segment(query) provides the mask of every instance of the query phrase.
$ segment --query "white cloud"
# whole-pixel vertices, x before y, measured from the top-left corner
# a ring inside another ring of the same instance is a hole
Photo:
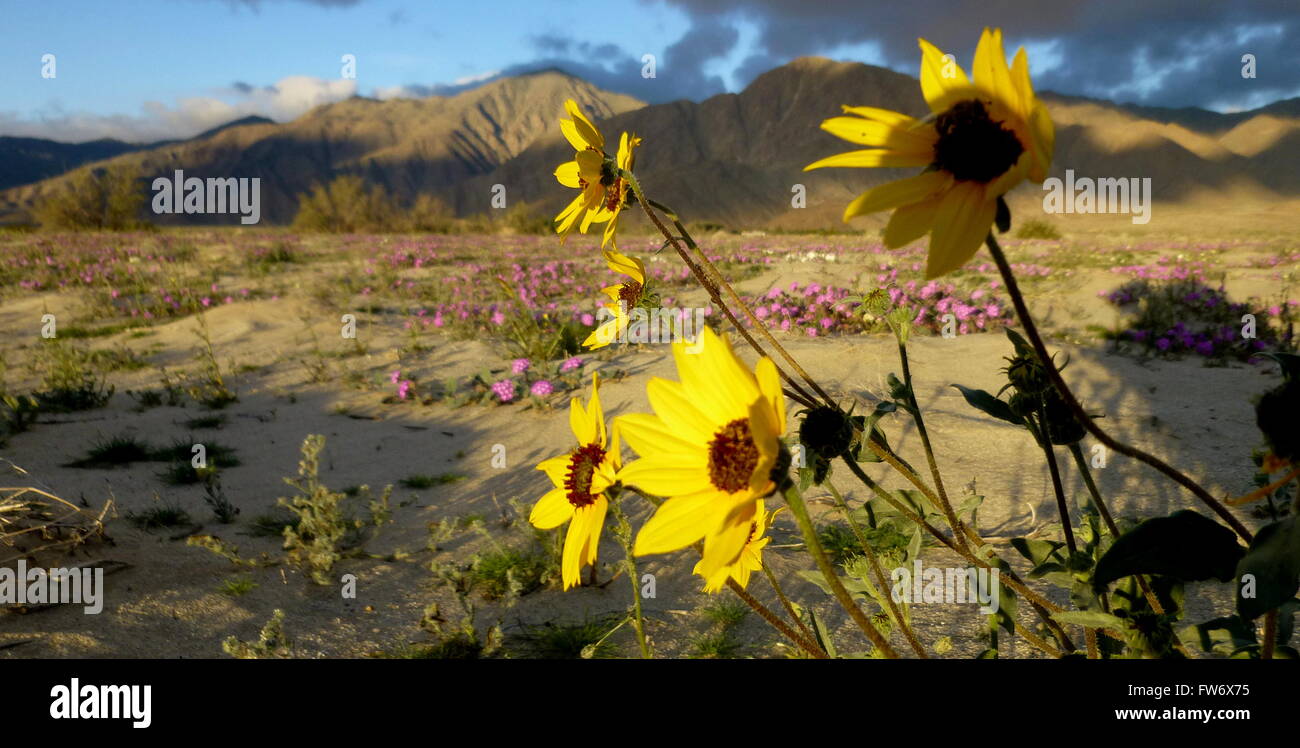
[[[83,112],[68,112],[55,103],[31,116],[22,116],[12,112],[0,112],[0,134],[44,138],[67,142],[112,138],[130,142],[152,142],[160,140],[189,138],[211,128],[251,115],[260,115],[281,122],[291,120],[317,106],[351,97],[357,92],[355,80],[289,76],[271,86],[257,87],[237,83],[210,96],[184,97],[170,105],[155,101],[144,102],[140,115],[100,115]]]

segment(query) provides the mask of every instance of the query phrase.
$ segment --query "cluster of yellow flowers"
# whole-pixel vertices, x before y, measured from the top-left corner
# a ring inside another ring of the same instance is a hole
[[[563,588],[577,586],[583,566],[594,563],[610,499],[628,487],[659,504],[635,537],[634,556],[672,552],[702,542],[701,559],[694,569],[712,592],[733,580],[743,587],[753,571],[762,570],[761,552],[772,516],[762,500],[777,489],[789,464],[781,459],[787,418],[777,365],[764,356],[752,370],[734,352],[727,338],[705,328],[690,354],[682,341],[672,345],[679,381],[651,378],[646,389],[654,414],[633,413],[616,418],[608,435],[595,377],[588,405],[572,399],[569,419],[578,446],[539,465],[554,485],[536,504],[529,519],[537,528],[553,529],[569,521],[562,562]],[[806,167],[926,167],[919,175],[868,190],[848,206],[843,218],[894,208],[884,242],[893,248],[931,234],[927,277],[955,271],[975,253],[995,220],[1000,197],[1025,178],[1043,181],[1050,163],[1054,135],[1049,117],[1034,95],[1023,48],[1008,68],[999,31],[986,29],[974,54],[974,83],[935,47],[922,39],[921,88],[933,114],[924,120],[872,107],[845,107],[846,115],[825,121],[822,129],[869,149],[829,157]],[[608,266],[630,280],[604,289],[612,316],[583,343],[592,349],[610,344],[629,324],[627,312],[644,299],[646,276],[642,261],[620,254],[614,241],[620,212],[631,200],[643,200],[632,171],[640,138],[623,132],[614,158],[606,154],[604,137],[571,99],[560,127],[576,155],[554,171],[558,182],[581,192],[555,219],[561,242],[576,228],[583,234],[594,224],[605,223],[601,247]],[[639,458],[623,466],[619,442],[626,441]]]
[[[577,397],[570,402],[570,425],[578,446],[567,454],[549,459],[536,466],[548,475],[554,487],[535,504],[529,522],[543,530],[570,522],[563,550],[562,573],[564,589],[577,585],[582,566],[594,563],[612,488],[629,485],[647,496],[665,499],[635,537],[635,555],[670,553],[703,540],[703,557],[694,570],[705,578],[707,591],[721,590],[729,578],[746,585],[751,572],[762,569],[759,553],[767,541],[763,536],[771,516],[764,508],[762,498],[776,488],[773,475],[782,446],[780,439],[786,428],[784,399],[774,363],[764,357],[752,372],[735,353],[726,338],[704,328],[698,352],[689,353],[683,341],[672,344],[680,382],[652,377],[646,389],[654,414],[635,413],[617,417],[608,436],[599,394],[599,375],[593,376],[593,392],[585,408]],[[619,452],[623,439],[640,457],[623,466]]]

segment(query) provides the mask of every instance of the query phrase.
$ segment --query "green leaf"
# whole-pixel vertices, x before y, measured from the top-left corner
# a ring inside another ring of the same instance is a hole
[[[1293,516],[1260,529],[1236,569],[1238,585],[1237,613],[1246,620],[1252,620],[1263,613],[1278,607],[1295,597],[1300,584],[1300,525]],[[1254,589],[1249,591],[1245,575],[1253,575]],[[1242,596],[1247,591],[1254,592],[1252,597]]]
[[[1062,542],[1032,539],[1017,537],[1010,540],[1011,545],[1023,556],[1037,566],[1041,565],[1050,560],[1062,561],[1056,551],[1066,545]]]
[[[973,407],[991,416],[1016,425],[1022,425],[1024,422],[1022,418],[1014,413],[1006,402],[983,390],[973,389],[957,384],[951,385],[960,391],[968,403]]]
[[[1232,531],[1194,511],[1181,510],[1169,516],[1146,520],[1117,539],[1098,562],[1093,585],[1099,590],[1109,583],[1124,577],[1137,574],[1167,575],[1183,581],[1201,581],[1213,578],[1226,582],[1233,579],[1238,562],[1244,553]]]

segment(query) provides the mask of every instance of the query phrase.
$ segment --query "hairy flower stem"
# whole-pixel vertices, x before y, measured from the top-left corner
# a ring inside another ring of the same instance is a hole
[[[1190,491],[1243,539],[1249,544],[1253,536],[1229,510],[1198,484],[1179,471],[1153,455],[1118,441],[1102,430],[1085,411],[1065,382],[1056,367],[1050,364],[1051,358],[1031,316],[1006,257],[991,231],[986,238],[986,244],[995,261],[1024,331],[1052,382],[1075,417],[1086,430],[1110,449],[1144,463]]]
[[[1101,496],[1088,463],[1079,444],[1076,442],[1068,445],[1072,456],[1103,522],[1114,540],[1121,534],[1109,510]],[[1135,575],[1137,582],[1149,604],[1155,613],[1161,614],[1165,612],[1159,600],[1150,587],[1144,575]]]
[[[730,307],[722,301],[718,288],[724,288],[737,307],[743,311],[750,322],[782,356],[790,367],[815,391],[829,404],[834,405],[833,401],[772,335],[765,325],[761,323],[690,236],[675,213],[661,204],[649,200],[644,194],[639,182],[631,172],[620,170],[620,176],[627,179],[640,205],[651,221],[683,260],[696,278],[709,294],[712,300],[724,313],[740,333],[760,355],[767,355],[765,351],[736,318]],[[670,232],[656,213],[655,208],[667,214],[681,234],[681,238],[696,255],[694,261],[678,241],[678,236]],[[801,404],[811,405],[813,398],[778,365],[778,370],[787,383],[807,401]]]
[[[830,491],[838,508],[848,524],[869,562],[879,590],[888,611],[912,648],[921,659],[930,658],[902,613],[892,594],[891,586],[886,578],[875,551],[862,531],[860,526],[852,516],[844,499],[837,489],[828,480],[824,483]]]
[[[798,627],[805,638],[810,641],[816,641],[816,637],[803,621],[795,610],[792,604],[784,592],[774,574],[765,562],[761,564],[761,568],[787,614]]]
[[[962,523],[949,501],[920,407],[916,398],[905,342],[900,338],[898,342],[898,350],[906,388],[911,407],[910,412],[918,431],[936,489],[941,507],[960,544],[966,546],[966,539]]]
[[[980,558],[968,549],[963,549],[950,538],[914,512],[876,482],[848,455],[841,458],[865,486],[911,521],[924,529],[945,546],[975,565],[990,570],[995,567],[987,561]],[[1074,647],[1061,625],[1051,617],[1051,613],[1058,612],[1062,609],[1031,590],[1011,570],[1003,571],[1006,584],[1028,601],[1035,612],[1067,651],[1073,651]],[[983,541],[973,529],[965,527],[969,539],[979,545],[984,545]]]
[[[735,580],[728,578],[727,583],[729,588],[744,602],[759,614],[762,618],[815,659],[829,659],[829,655],[812,641],[805,639],[790,628],[783,622],[769,609],[746,592]]]
[[[1261,659],[1274,659],[1275,641],[1277,637],[1277,626],[1278,610],[1274,609],[1267,612],[1264,619],[1264,630],[1263,635],[1264,639],[1261,650]]]
[[[729,578],[727,584],[741,599],[762,618],[793,643],[802,649],[815,659],[828,659],[829,655],[816,644],[811,637],[806,639],[792,630],[770,610],[760,602],[747,593],[735,580]],[[643,498],[655,507],[661,506],[663,502],[661,498],[646,494],[640,493]],[[703,554],[703,541],[699,541],[693,546],[697,552]]]
[[[1058,463],[1054,449],[1049,437],[1045,406],[1040,403],[1038,414],[1038,427],[1035,429],[1031,427],[1031,431],[1043,450],[1048,467],[1059,514],[1062,522],[1064,535],[1069,555],[1073,556],[1078,550],[1074,535],[1068,506],[1065,496]]]
[[[866,616],[842,584],[837,573],[822,548],[804,502],[798,488],[793,482],[789,482],[782,491],[784,497],[803,535],[805,543],[834,597],[855,622],[880,653],[888,659],[897,659],[899,655]]]
[[[634,617],[633,621],[642,658],[649,659],[653,657],[645,635],[640,582],[633,554],[632,537],[632,529],[621,507],[619,498],[615,495],[610,497],[609,504],[617,521],[615,534],[625,553],[625,564],[633,591]]]

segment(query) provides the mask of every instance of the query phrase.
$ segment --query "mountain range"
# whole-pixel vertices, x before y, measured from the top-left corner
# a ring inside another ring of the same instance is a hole
[[[555,70],[499,79],[456,95],[382,101],[359,97],[321,106],[287,123],[255,118],[237,121],[187,140],[141,145],[107,141],[69,145],[31,139],[0,139],[0,222],[26,221],[32,203],[80,170],[122,164],[137,167],[147,180],[183,169],[188,177],[261,177],[263,221],[278,224],[291,221],[301,193],[340,174],[354,174],[380,185],[407,205],[422,193],[438,196],[462,215],[488,210],[502,184],[509,204],[524,202],[546,212],[559,210],[573,195],[551,176],[556,165],[573,157],[556,124],[565,99],[574,98],[612,142],[623,129],[643,137],[636,170],[648,193],[693,219],[736,227],[824,228],[837,225],[843,205],[863,188],[902,175],[891,170],[831,169],[805,173],[801,167],[827,155],[857,148],[820,130],[817,125],[845,105],[883,107],[922,117],[927,111],[915,78],[876,66],[802,57],[759,76],[740,93],[651,105]],[[1215,204],[1226,194],[1255,205],[1300,198],[1300,99],[1286,99],[1258,109],[1224,114],[1196,108],[1166,109],[1123,105],[1101,100],[1041,93],[1057,129],[1054,176],[1150,177],[1155,201]],[[229,216],[156,216],[157,223],[227,222]],[[1012,205],[1037,198],[1031,185],[1012,193]],[[806,196],[806,208],[791,205],[800,184]]]

